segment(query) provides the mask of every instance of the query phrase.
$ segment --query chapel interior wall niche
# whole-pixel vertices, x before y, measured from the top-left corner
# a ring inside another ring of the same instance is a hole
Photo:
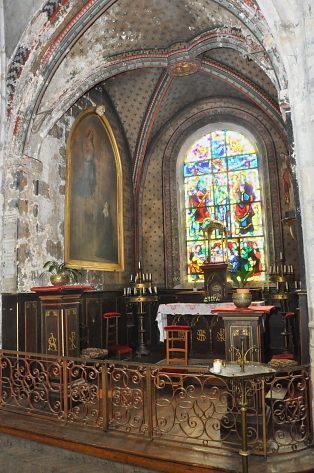
[[[286,233],[281,221],[284,210],[282,199],[283,194],[280,164],[277,159],[279,155],[286,152],[286,146],[283,135],[278,132],[266,115],[250,105],[242,105],[242,110],[235,106],[235,101],[225,99],[223,103],[211,101],[210,105],[199,104],[187,110],[166,126],[158,136],[148,154],[144,168],[141,198],[141,218],[143,259],[159,277],[159,283],[169,287],[174,287],[182,284],[182,260],[186,261],[186,256],[182,253],[184,246],[182,242],[182,227],[177,197],[177,190],[179,185],[176,166],[180,147],[186,138],[196,130],[209,122],[222,121],[237,123],[252,134],[257,136],[264,161],[262,165],[264,172],[263,180],[265,203],[265,217],[268,229],[267,242],[267,264],[278,257],[283,247],[287,248],[286,259],[288,264],[293,264],[298,269],[297,250],[296,243]],[[180,129],[183,122],[187,125]]]

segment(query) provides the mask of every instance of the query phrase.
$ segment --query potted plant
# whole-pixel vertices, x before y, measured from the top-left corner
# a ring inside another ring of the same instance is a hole
[[[50,281],[52,285],[56,286],[60,286],[78,282],[78,277],[81,273],[78,269],[70,268],[65,265],[65,263],[60,263],[54,260],[49,261],[45,262],[43,268],[44,270],[41,276],[47,272],[50,273]]]
[[[255,272],[251,269],[247,270],[244,266],[235,271],[230,274],[233,282],[236,287],[236,291],[233,293],[232,298],[234,303],[237,307],[241,307],[243,308],[247,307],[251,304],[252,300],[252,295],[249,288],[244,288],[249,279]]]

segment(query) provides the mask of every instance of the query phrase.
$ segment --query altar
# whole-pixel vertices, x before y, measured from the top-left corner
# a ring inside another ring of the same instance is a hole
[[[166,335],[164,328],[167,324],[174,324],[187,325],[191,327],[190,338],[190,352],[192,356],[208,358],[213,356],[218,356],[223,357],[225,352],[225,333],[223,320],[211,311],[221,306],[229,305],[234,308],[234,303],[215,303],[178,303],[162,304],[158,307],[156,319],[159,331],[161,343],[165,340]]]
[[[260,361],[264,360],[264,353],[262,353],[264,346],[263,342],[265,331],[265,317],[270,314],[274,307],[272,306],[254,305],[247,309],[237,309],[233,303],[178,303],[162,304],[158,307],[156,319],[159,331],[161,343],[165,340],[166,336],[164,328],[167,324],[180,325],[187,325],[191,327],[190,334],[190,356],[204,358],[212,358],[217,357],[226,359],[230,359],[230,355],[229,351],[231,346],[239,342],[239,337],[244,336],[247,338],[247,348],[254,345],[257,347],[257,360]]]

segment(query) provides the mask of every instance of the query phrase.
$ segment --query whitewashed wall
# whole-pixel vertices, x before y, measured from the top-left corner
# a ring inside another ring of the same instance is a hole
[[[308,297],[311,365],[312,385],[314,389],[314,184],[314,51],[314,0],[259,0],[259,5],[270,27],[283,63],[287,72],[288,86],[287,91],[281,91],[282,97],[287,96],[290,105],[295,147],[296,171],[299,185],[306,275]],[[314,410],[314,398],[312,404]]]

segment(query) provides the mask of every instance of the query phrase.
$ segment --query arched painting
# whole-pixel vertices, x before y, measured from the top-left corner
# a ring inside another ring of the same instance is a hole
[[[107,271],[123,270],[122,170],[120,158],[117,145],[110,124],[105,116],[96,114],[94,109],[88,109],[77,118],[73,126],[67,143],[67,174],[66,197],[65,234],[65,261],[68,266]]]

